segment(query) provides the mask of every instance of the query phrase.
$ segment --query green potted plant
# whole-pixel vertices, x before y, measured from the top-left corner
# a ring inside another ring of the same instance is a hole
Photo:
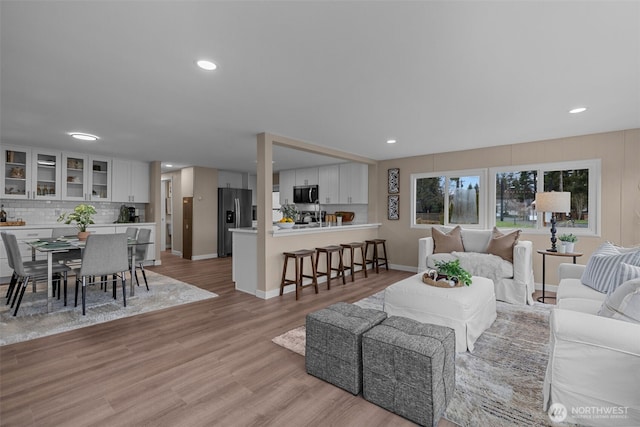
[[[69,224],[75,222],[78,229],[79,230],[78,235],[79,240],[86,240],[88,235],[87,228],[90,224],[94,224],[93,217],[97,212],[94,206],[86,204],[80,204],[75,207],[73,212],[60,215],[57,221]]]
[[[568,234],[561,234],[558,238],[562,243],[561,247],[564,249],[564,252],[569,253],[573,253],[575,249],[575,243],[577,242],[578,238],[574,234],[570,233]]]
[[[279,211],[283,213],[283,218],[287,218],[293,220],[294,223],[297,216],[299,212],[295,205],[293,204],[284,204],[280,207]]]
[[[438,272],[439,278],[443,276],[447,278],[447,280],[451,280],[455,282],[459,282],[467,286],[469,286],[472,282],[472,277],[470,273],[463,269],[460,265],[460,262],[457,258],[456,260],[445,262],[447,261],[436,261],[435,265]]]

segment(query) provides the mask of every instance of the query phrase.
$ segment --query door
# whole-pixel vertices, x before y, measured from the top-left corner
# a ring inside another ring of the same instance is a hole
[[[192,258],[192,248],[193,240],[192,236],[193,222],[193,197],[184,197],[183,202],[183,258],[191,260]]]

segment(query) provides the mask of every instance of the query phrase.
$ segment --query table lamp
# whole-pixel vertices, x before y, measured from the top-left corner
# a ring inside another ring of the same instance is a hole
[[[554,191],[550,192],[546,192],[536,193],[535,202],[535,208],[537,212],[551,212],[551,248],[547,250],[550,252],[557,252],[556,243],[556,212],[570,212],[570,192],[557,192]]]

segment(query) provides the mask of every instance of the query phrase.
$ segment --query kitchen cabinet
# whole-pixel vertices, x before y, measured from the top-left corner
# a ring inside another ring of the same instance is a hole
[[[339,196],[340,204],[368,204],[368,165],[360,163],[345,163],[339,165],[339,170],[340,192]]]
[[[60,200],[60,165],[61,153],[55,151],[8,146],[2,146],[2,160],[1,189],[3,198],[11,199]]]
[[[248,179],[248,187],[252,192],[252,205],[255,206],[257,205],[257,175],[249,174]]]
[[[63,166],[62,179],[63,183],[62,188],[62,200],[88,201],[111,201],[111,159],[89,156],[81,154],[63,153],[62,168]]]
[[[323,166],[318,168],[319,200],[321,204],[335,204],[339,203],[340,183],[339,175],[340,171],[339,165],[332,165],[330,166]]]
[[[295,185],[297,186],[318,185],[319,179],[319,172],[317,167],[313,168],[297,169],[295,171]]]
[[[243,178],[241,173],[225,171],[218,171],[218,188],[243,188]]]
[[[111,195],[112,202],[124,202],[149,203],[149,164],[144,162],[133,161],[118,159],[113,159],[111,179],[112,188]]]
[[[296,170],[286,170],[279,172],[279,183],[280,203],[281,205],[288,204],[293,204],[293,187],[295,186],[296,178]]]

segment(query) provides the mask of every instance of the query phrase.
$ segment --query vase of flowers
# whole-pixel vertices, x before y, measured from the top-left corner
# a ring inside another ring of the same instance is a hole
[[[86,228],[91,224],[94,224],[93,217],[97,212],[94,206],[86,204],[80,204],[75,207],[73,212],[61,214],[57,221],[69,224],[75,222],[78,229],[78,240],[86,240],[89,233]]]

